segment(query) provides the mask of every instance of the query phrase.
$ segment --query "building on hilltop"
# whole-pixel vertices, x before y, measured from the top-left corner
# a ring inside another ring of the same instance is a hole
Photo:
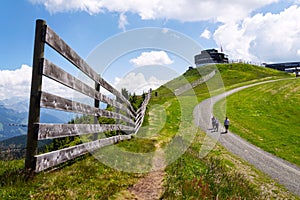
[[[265,67],[274,69],[287,72],[294,73],[297,75],[295,76],[300,76],[300,62],[289,62],[285,63],[277,63],[269,64],[265,64]]]
[[[194,56],[196,67],[208,64],[221,63],[228,63],[228,57],[223,52],[219,53],[218,50],[214,49],[206,49],[208,50],[204,50],[199,54]]]

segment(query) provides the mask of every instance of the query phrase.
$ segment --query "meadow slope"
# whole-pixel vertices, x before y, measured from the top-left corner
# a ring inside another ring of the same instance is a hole
[[[142,131],[135,139],[117,144],[121,148],[127,151],[142,153],[153,152],[158,146],[165,151],[167,165],[165,167],[163,199],[199,199],[203,198],[214,199],[279,199],[299,199],[273,180],[250,165],[230,153],[218,144],[205,158],[199,158],[199,153],[205,134],[194,125],[193,110],[200,101],[211,97],[206,84],[202,84],[185,93],[179,98],[175,97],[173,91],[183,83],[195,81],[200,78],[199,69],[190,69],[184,75],[173,80],[153,92],[153,97],[149,104]],[[130,173],[115,170],[102,164],[92,156],[85,156],[65,164],[62,168],[50,172],[37,174],[34,178],[27,177],[22,170],[24,164],[24,160],[8,161],[0,161],[0,199],[108,199],[114,199],[118,195],[127,195],[121,192],[132,187],[148,174]],[[225,90],[260,81],[290,77],[284,73],[251,65],[239,64],[218,65],[219,72],[216,77],[222,77]],[[187,144],[184,150],[176,148],[178,144]],[[209,80],[210,84],[218,83],[214,78]],[[209,67],[203,69],[209,71]]]

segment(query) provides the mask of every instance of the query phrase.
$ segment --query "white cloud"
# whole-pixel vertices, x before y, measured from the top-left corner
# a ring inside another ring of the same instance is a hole
[[[249,50],[250,44],[254,36],[244,35],[244,30],[240,29],[238,24],[232,23],[228,23],[230,24],[226,24],[219,27],[214,34],[214,38],[217,44],[222,44],[223,51],[227,54],[229,54],[230,58],[250,60],[257,59],[251,55],[248,50]]]
[[[150,77],[146,80],[143,74],[141,73],[129,73],[123,78],[116,77],[115,80],[114,84],[116,88],[117,88],[120,92],[122,88],[126,88],[130,93],[134,93],[139,95],[143,93],[143,92],[147,92],[150,88],[155,89],[164,84],[168,81],[166,80],[160,80],[153,76]]]
[[[52,13],[71,11],[84,11],[90,14],[97,14],[105,11],[122,13],[129,12],[138,14],[143,20],[154,19],[173,19],[183,21],[192,21],[211,20],[211,19],[222,22],[234,21],[242,19],[254,10],[269,4],[280,1],[278,0],[263,0],[265,1],[257,0],[248,1],[240,0],[234,0],[229,2],[226,0],[156,0],[149,1],[133,0],[72,0],[73,1],[65,0],[29,0],[35,4],[43,4],[48,11]]]
[[[102,0],[70,0],[72,1],[66,0],[29,0],[34,4],[43,4],[47,10],[51,13],[63,12],[76,11],[82,11],[86,12],[90,14],[94,14],[98,13],[103,12],[103,5],[101,1]]]
[[[13,97],[17,97],[23,99],[28,99],[30,95],[30,89],[32,68],[26,65],[22,65],[20,69],[12,70],[0,70],[0,78],[1,76],[0,83],[0,100],[9,99]]]
[[[286,61],[290,59],[300,58],[298,52],[300,44],[300,24],[299,20],[300,16],[300,7],[296,6],[292,6],[278,14],[268,13],[264,15],[260,14],[256,14],[255,16],[246,18],[240,23],[227,23],[219,27],[214,34],[214,38],[218,44],[222,42],[225,53],[227,53],[234,58],[241,58],[246,60],[263,61]]]
[[[120,13],[119,22],[119,28],[124,30],[128,22],[125,13],[131,13],[139,15],[142,20],[160,19],[173,20],[177,20],[183,22],[189,22],[202,21],[219,22],[221,24],[213,34],[213,38],[217,44],[222,44],[224,52],[228,54],[230,58],[257,61],[276,61],[280,58],[283,61],[299,59],[299,16],[300,11],[296,4],[278,14],[257,14],[253,16],[250,15],[260,8],[266,8],[266,6],[276,3],[280,6],[280,0],[253,0],[249,1],[239,0],[234,0],[230,1],[224,0],[156,0],[149,1],[133,0],[75,0],[71,1],[65,0],[29,0],[35,4],[42,4],[50,13],[82,11],[92,14],[96,14],[105,12]],[[201,35],[202,38],[211,39],[212,35],[207,29]],[[290,0],[299,5],[300,0]]]
[[[13,70],[0,70],[0,100],[15,98],[20,98],[20,100],[22,100],[29,99],[30,95],[31,81],[32,71],[32,67],[29,66],[24,64],[19,69]],[[50,80],[50,79],[45,78],[44,80],[43,78],[42,89],[44,91],[51,92],[51,93],[65,97],[67,97],[72,98],[74,94],[71,90],[62,85]]]
[[[207,29],[206,28],[200,36],[201,37],[206,39],[210,39],[211,37],[211,32]]]
[[[169,58],[168,54],[164,51],[151,51],[149,52],[143,52],[139,57],[131,59],[130,62],[131,63],[138,67],[142,66],[151,65],[168,65],[173,63],[174,61]]]
[[[82,94],[74,91],[74,90],[68,88],[59,83],[48,78],[43,78],[42,89],[43,91],[66,98],[72,99],[73,97],[76,98],[87,97]]]
[[[125,14],[126,13],[121,13],[119,19],[119,23],[118,27],[124,31],[126,30],[126,25],[128,25],[129,24],[127,20],[127,18]]]

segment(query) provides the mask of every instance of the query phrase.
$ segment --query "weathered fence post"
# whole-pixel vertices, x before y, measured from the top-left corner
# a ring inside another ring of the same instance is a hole
[[[100,101],[99,100],[95,98],[94,101],[94,106],[95,108],[99,108],[100,104]],[[98,92],[100,91],[100,84],[96,82],[95,83],[95,91]],[[99,117],[95,116],[94,117],[94,124],[99,124]],[[93,140],[97,140],[98,138],[98,133],[94,133]]]
[[[34,50],[33,60],[32,73],[32,78],[30,98],[29,116],[28,121],[27,144],[25,163],[25,168],[31,171],[35,169],[36,161],[34,156],[37,155],[38,139],[38,133],[34,127],[40,122],[40,102],[41,96],[40,92],[42,87],[42,66],[44,55],[44,47],[45,45],[44,40],[46,28],[46,22],[43,20],[37,20],[36,23],[35,37]]]
[[[121,99],[117,96],[116,97],[116,102],[122,103]],[[118,108],[116,108],[116,113],[120,114],[118,113],[120,113],[120,109]],[[116,119],[116,124],[120,124],[120,119]],[[116,130],[117,135],[121,134],[120,133],[120,131],[118,130]]]

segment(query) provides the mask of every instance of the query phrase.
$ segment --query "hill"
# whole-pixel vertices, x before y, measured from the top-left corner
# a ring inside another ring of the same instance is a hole
[[[290,74],[280,71],[274,70],[269,68],[261,67],[253,65],[238,63],[232,63],[230,64],[220,64],[202,67],[188,69],[183,75],[167,83],[166,86],[171,88],[175,87],[176,88],[181,84],[183,79],[185,79],[189,82],[192,82],[198,79],[203,75],[208,74],[211,70],[217,69],[221,75],[225,87],[231,87],[239,83],[244,83],[249,81],[253,81],[263,79],[276,79],[282,77],[282,78],[291,77]]]
[[[188,91],[179,97],[175,97],[172,91],[186,81],[193,82],[201,77],[198,70],[205,70],[210,71],[209,67],[201,69],[190,69],[182,76],[169,82],[155,91],[148,107],[148,115],[145,119],[144,128],[140,136],[148,136],[144,138],[137,137],[133,140],[121,142],[117,146],[128,151],[139,153],[144,152],[152,152],[154,148],[166,149],[166,158],[168,162],[165,171],[163,199],[287,199],[299,199],[250,165],[237,158],[218,145],[204,158],[199,158],[199,153],[205,134],[196,127],[193,121],[193,111],[198,102],[208,98],[210,94],[205,84],[198,85],[193,91]],[[106,199],[123,199],[131,195],[129,189],[146,174],[127,173],[118,171],[102,164],[91,156],[86,156],[65,164],[63,168],[51,172],[38,174],[34,179],[30,179],[20,170],[24,165],[22,160],[9,162],[0,162],[0,184],[1,189],[0,198],[4,199],[12,197],[16,199]],[[217,65],[226,90],[246,83],[270,79],[276,79],[289,76],[288,74],[256,66],[240,64]],[[178,149],[178,144],[188,144],[187,149]],[[208,81],[215,84],[217,76]],[[177,155],[181,153],[178,158],[174,159]]]

